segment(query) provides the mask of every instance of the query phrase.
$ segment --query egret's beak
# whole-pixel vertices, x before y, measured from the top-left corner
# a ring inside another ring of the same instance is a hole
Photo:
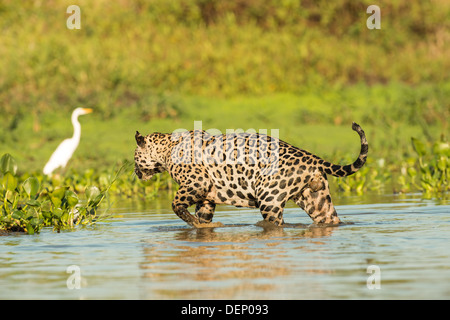
[[[93,111],[93,109],[91,108],[83,108],[83,110],[86,114],[94,112]]]

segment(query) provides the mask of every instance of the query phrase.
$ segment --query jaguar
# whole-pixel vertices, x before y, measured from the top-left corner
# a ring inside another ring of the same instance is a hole
[[[196,130],[167,133],[156,132],[145,136],[136,131],[135,138],[137,145],[134,156],[135,164],[135,173],[139,179],[148,180],[155,174],[167,171],[179,186],[172,203],[172,208],[176,215],[188,224],[195,227],[218,226],[212,222],[216,204],[226,204],[241,207],[258,208],[264,221],[271,225],[280,226],[284,224],[283,211],[287,201],[292,200],[309,215],[314,224],[327,225],[337,225],[341,223],[331,199],[327,175],[342,177],[354,174],[365,164],[368,152],[368,143],[364,132],[360,126],[353,121],[351,129],[357,132],[360,138],[360,153],[353,163],[346,165],[333,164],[305,150],[296,147],[275,137],[259,133],[245,132],[214,135],[202,130]],[[188,209],[195,204],[195,215],[191,214]]]

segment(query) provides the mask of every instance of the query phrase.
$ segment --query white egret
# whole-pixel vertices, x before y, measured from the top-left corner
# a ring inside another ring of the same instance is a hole
[[[72,156],[78,145],[80,141],[81,133],[81,126],[78,120],[78,116],[90,113],[94,110],[87,108],[77,108],[72,112],[71,120],[73,125],[74,131],[72,138],[66,139],[60,144],[54,152],[45,166],[43,170],[43,174],[50,175],[56,168],[60,167],[64,168]]]

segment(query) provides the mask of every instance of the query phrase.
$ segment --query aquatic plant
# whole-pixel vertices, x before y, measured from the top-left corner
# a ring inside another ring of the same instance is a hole
[[[450,146],[442,134],[441,139],[432,144],[431,150],[427,151],[426,145],[418,139],[412,138],[412,143],[414,150],[417,155],[417,161],[416,163],[419,169],[420,175],[420,186],[423,191],[428,193],[433,192],[444,192],[449,190],[448,179],[450,175]],[[417,176],[414,168],[411,168],[409,172],[413,179]]]
[[[44,188],[42,184],[37,177],[33,176],[28,177],[25,181],[21,182],[17,174],[17,164],[15,159],[9,154],[4,154],[0,160],[0,171],[1,175],[0,194],[0,230],[7,231],[25,232],[29,234],[37,233],[44,227],[48,227],[52,226],[55,230],[68,229],[81,225],[91,224],[98,220],[99,215],[98,209],[101,203],[105,198],[110,187],[115,180],[111,181],[110,185],[102,191],[97,186],[89,186],[85,188],[86,201],[81,201],[76,193],[68,186],[60,186],[52,189]]]
[[[333,183],[335,183],[339,191],[345,193],[355,193],[360,195],[367,191],[381,191],[390,179],[391,175],[388,169],[385,165],[384,159],[380,159],[375,162],[371,157],[367,161],[366,165],[353,175],[347,177],[341,178],[333,178]]]
[[[413,137],[411,139],[413,149],[416,157],[405,160],[401,169],[401,174],[397,180],[402,191],[410,191],[413,189],[421,190],[427,198],[433,194],[446,192],[450,190],[448,182],[450,174],[450,146],[446,138],[442,135],[440,139],[432,143],[427,144]]]
[[[58,231],[62,229],[70,229],[80,225],[90,225],[97,221],[106,214],[99,214],[99,207],[105,199],[109,200],[117,198],[134,198],[151,199],[160,195],[161,191],[166,190],[169,196],[176,192],[177,186],[168,174],[157,175],[150,181],[142,181],[136,178],[133,173],[133,164],[125,160],[119,165],[119,169],[110,169],[97,172],[92,169],[81,171],[71,170],[64,175],[56,174],[48,176],[38,172],[20,174],[15,158],[6,152],[0,160],[0,230],[24,232],[31,234],[38,232],[44,227],[52,227]]]

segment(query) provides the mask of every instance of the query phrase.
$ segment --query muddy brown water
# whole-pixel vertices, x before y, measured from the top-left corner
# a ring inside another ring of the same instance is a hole
[[[450,206],[447,200],[422,200],[420,193],[400,197],[392,195],[375,195],[363,197],[335,197],[336,208],[344,224],[337,227],[314,227],[305,213],[293,204],[287,206],[284,216],[288,224],[283,228],[263,228],[256,223],[262,219],[257,210],[218,205],[214,220],[222,222],[225,227],[199,230],[188,227],[173,214],[169,200],[154,200],[143,203],[119,202],[111,208],[112,218],[93,227],[81,228],[75,231],[57,233],[45,228],[38,236],[14,235],[0,237],[0,299],[450,299]]]

